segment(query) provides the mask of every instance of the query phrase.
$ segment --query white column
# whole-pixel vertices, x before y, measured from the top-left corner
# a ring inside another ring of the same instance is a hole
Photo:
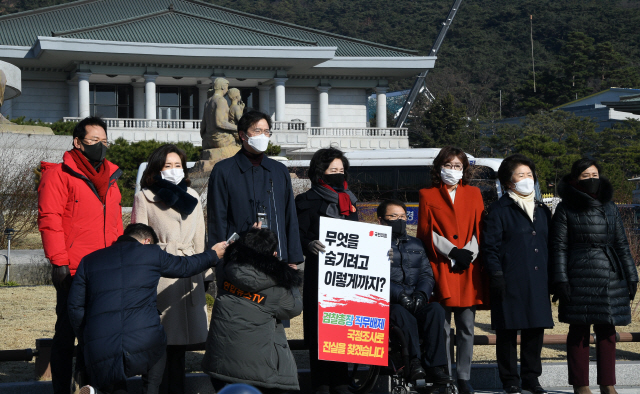
[[[90,99],[89,78],[92,73],[86,72],[78,72],[75,74],[79,77],[78,84],[78,115],[81,119],[90,116]]]
[[[329,104],[329,97],[328,92],[331,86],[317,86],[316,88],[319,92],[319,105],[318,109],[319,113],[319,127],[328,127],[329,121],[329,116],[328,112]]]
[[[271,85],[258,85],[259,93],[259,110],[262,112],[271,116],[270,109],[270,93]]]
[[[275,86],[275,99],[276,103],[275,114],[276,121],[285,121],[285,83],[289,78],[274,78]]]
[[[156,105],[156,84],[155,82],[158,76],[158,75],[146,74],[144,75],[145,81],[145,119],[156,119],[157,110]]]
[[[376,127],[381,128],[387,128],[387,115],[386,98],[386,94],[388,90],[388,87],[376,87],[375,90],[377,97]]]
[[[138,82],[132,81],[131,85],[133,86],[133,118],[138,119],[145,119],[145,96],[144,92],[145,84],[144,82]]]
[[[208,99],[207,94],[211,86],[210,84],[204,84],[199,82],[201,81],[198,81],[197,88],[198,86],[199,98],[199,119],[202,119],[204,115],[204,107],[207,100]]]
[[[78,82],[73,80],[66,80],[69,87],[68,104],[69,105],[68,110],[68,117],[79,117],[79,95]]]

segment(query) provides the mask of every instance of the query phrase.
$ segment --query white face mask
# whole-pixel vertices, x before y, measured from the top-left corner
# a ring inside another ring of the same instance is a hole
[[[184,170],[181,168],[175,168],[167,170],[161,171],[161,175],[162,179],[166,180],[176,185],[180,183],[184,178]]]
[[[450,186],[456,185],[462,178],[463,176],[463,171],[459,170],[450,169],[442,168],[441,171],[441,177],[444,183]]]
[[[259,152],[264,152],[267,150],[269,142],[269,137],[263,134],[261,134],[258,136],[249,137],[248,141],[248,145],[252,147],[254,149]]]
[[[531,194],[534,190],[534,186],[535,184],[534,180],[530,178],[527,178],[513,184],[515,185],[514,190],[518,193],[522,195],[527,196]]]

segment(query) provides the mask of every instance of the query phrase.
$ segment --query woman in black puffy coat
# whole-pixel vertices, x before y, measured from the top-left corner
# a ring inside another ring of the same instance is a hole
[[[569,372],[569,383],[573,385],[575,393],[589,394],[589,343],[590,325],[593,324],[596,337],[597,381],[602,393],[615,393],[615,326],[628,325],[631,321],[630,303],[636,293],[638,276],[618,209],[612,201],[613,189],[609,181],[601,175],[601,167],[594,160],[582,159],[574,163],[570,174],[564,177],[557,188],[562,201],[557,207],[553,219],[553,234],[551,240],[553,259],[552,276],[555,295],[553,300],[559,299],[559,321],[570,324],[567,342],[567,352]]]

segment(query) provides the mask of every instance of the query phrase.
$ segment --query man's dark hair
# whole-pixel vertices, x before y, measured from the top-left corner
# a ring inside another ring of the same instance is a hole
[[[86,126],[99,126],[103,128],[106,135],[107,131],[107,124],[103,119],[99,117],[92,116],[85,118],[76,125],[73,132],[73,139],[78,138],[83,141],[87,133]]]
[[[455,158],[457,158],[463,163],[463,176],[459,183],[462,185],[467,185],[471,179],[471,170],[467,156],[462,149],[450,146],[444,146],[433,161],[433,168],[431,174],[431,178],[432,186],[438,187],[442,184],[441,170],[444,165]]]
[[[533,161],[527,157],[521,154],[514,154],[504,159],[501,164],[498,171],[498,178],[504,190],[508,189],[507,185],[512,182],[511,180],[514,172],[519,166],[524,165],[529,167],[533,173],[534,181],[537,181],[537,177],[535,165]]]
[[[398,206],[402,207],[406,214],[407,209],[405,204],[401,201],[396,199],[387,199],[382,202],[377,208],[377,217],[379,218],[383,218],[386,214],[388,206]]]
[[[268,256],[273,256],[273,254],[276,250],[278,243],[277,235],[272,231],[268,229],[261,229],[251,228],[239,241],[241,245],[246,247],[261,255]]]
[[[153,151],[149,156],[147,166],[143,173],[140,183],[142,188],[148,188],[157,181],[153,178],[161,173],[164,167],[168,153],[176,153],[180,158],[182,164],[182,168],[184,172],[184,179],[187,186],[191,185],[188,172],[186,155],[184,151],[183,151],[173,144],[165,144]]]
[[[238,122],[237,126],[237,130],[245,133],[246,134],[249,128],[254,125],[258,122],[263,119],[267,121],[270,130],[272,127],[272,122],[270,116],[262,112],[253,110],[248,112],[247,112],[242,116]]]
[[[140,223],[134,223],[127,226],[124,231],[124,235],[132,237],[140,241],[148,238],[151,239],[153,244],[158,244],[159,240],[157,235],[153,228],[147,225]]]
[[[571,170],[570,177],[571,180],[574,181],[578,180],[579,176],[587,169],[592,166],[596,167],[600,176],[602,176],[602,169],[601,165],[594,160],[586,158],[582,158],[573,163]]]
[[[308,172],[308,176],[313,184],[318,184],[323,175],[330,165],[335,159],[341,159],[344,167],[345,179],[346,181],[348,178],[349,161],[341,150],[332,147],[328,148],[319,149],[313,156],[310,162]]]

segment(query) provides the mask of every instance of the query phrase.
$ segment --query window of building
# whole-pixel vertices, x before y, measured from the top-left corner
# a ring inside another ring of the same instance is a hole
[[[106,118],[133,118],[133,93],[132,86],[128,85],[108,85],[92,84],[90,87],[90,105],[91,115]]]
[[[199,119],[198,89],[194,86],[187,86],[183,87],[171,86],[156,86],[157,100],[157,119]]]

